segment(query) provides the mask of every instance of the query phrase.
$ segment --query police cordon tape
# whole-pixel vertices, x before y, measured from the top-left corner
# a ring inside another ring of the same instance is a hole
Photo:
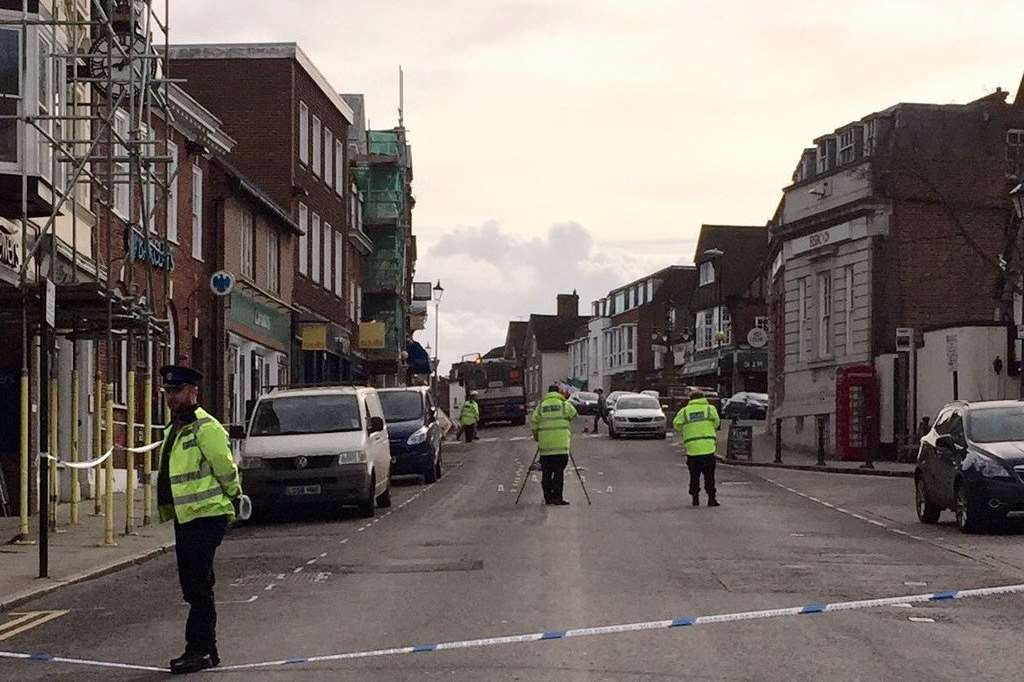
[[[55,461],[58,467],[73,469],[88,469],[100,465],[113,454],[114,449],[110,449],[100,457],[82,462],[72,462],[61,459],[45,453],[40,453],[39,459]],[[116,449],[137,454],[144,454],[153,450],[163,444],[162,440],[147,445],[133,448],[125,448],[122,446],[115,446]]]
[[[652,621],[587,628],[539,632],[535,633],[370,650],[225,666],[213,671],[234,671],[325,662],[486,647],[508,644],[563,640],[573,638],[679,628],[713,624],[767,619],[788,616],[809,615],[929,602],[941,602],[972,598],[1024,593],[1024,584],[1001,586],[842,602],[809,604],[804,606]],[[166,668],[56,656],[44,653],[27,653],[0,651],[0,658],[19,659],[29,661],[64,663],[90,666],[165,672]]]

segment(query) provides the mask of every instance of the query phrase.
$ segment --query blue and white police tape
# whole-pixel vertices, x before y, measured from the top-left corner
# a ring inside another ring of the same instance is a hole
[[[652,621],[567,630],[555,630],[535,633],[370,650],[242,664],[222,667],[220,671],[246,670],[324,662],[466,649],[520,643],[561,640],[599,635],[616,634],[765,619],[787,616],[810,615],[927,602],[940,602],[972,598],[1024,593],[1024,584],[1011,585],[842,602],[809,604],[804,606]],[[32,654],[0,651],[0,658],[18,659],[27,661],[64,663],[100,667],[154,671],[163,671],[167,669],[140,665],[55,656],[43,653]]]
[[[780,617],[874,608],[891,605],[941,601],[1019,593],[1024,592],[1024,584],[914,595],[822,604],[811,604],[806,606],[654,621],[565,630],[556,630],[526,634],[418,645],[386,649],[371,650],[226,666],[222,670],[242,670],[343,660],[433,652],[520,643],[559,640],[600,635],[625,633]]]
[[[75,462],[63,460],[47,453],[39,453],[39,460],[51,460],[57,463],[57,466],[61,468],[78,469],[87,469],[98,466],[104,463],[113,453],[115,448],[117,449],[138,454],[143,454],[151,451],[163,444],[162,440],[143,446],[131,448],[127,448],[118,445],[111,449],[101,456],[90,460]]]

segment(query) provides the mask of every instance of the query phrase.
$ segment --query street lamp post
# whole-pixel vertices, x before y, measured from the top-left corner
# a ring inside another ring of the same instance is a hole
[[[444,292],[444,290],[439,279],[433,288],[433,299],[435,303],[435,333],[434,356],[434,390],[437,391],[439,387],[438,380],[439,354],[439,304]]]
[[[1009,194],[1015,215],[1019,223],[1024,221],[1024,182],[1014,187]],[[1024,401],[1024,357],[1017,357],[1020,369],[1018,372],[1019,386],[1019,398]],[[1014,277],[1013,286],[1015,292],[1018,284],[1017,277],[1021,272],[1021,264],[1015,262],[1013,265],[1014,269],[1006,274]],[[1024,319],[1020,320],[1014,320],[1015,323],[1024,323]],[[1019,355],[1024,355],[1024,346],[1022,346],[1022,353]],[[1011,308],[1011,319],[1013,319],[1012,310]]]
[[[722,311],[723,305],[723,279],[722,275],[724,250],[716,248],[704,250],[703,255],[707,261],[712,263],[714,268],[714,274],[717,281],[718,294],[716,303],[717,307],[718,327],[716,335],[717,359],[716,370],[717,380],[717,384],[716,388],[721,392],[723,388],[722,384],[721,369],[721,345],[724,338],[724,328]]]

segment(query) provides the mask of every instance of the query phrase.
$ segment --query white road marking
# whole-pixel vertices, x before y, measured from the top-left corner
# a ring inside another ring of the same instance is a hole
[[[311,559],[306,562],[306,565],[311,565],[317,562],[318,559],[314,558],[315,559]]]
[[[927,582],[923,581],[904,581],[904,586],[913,586],[920,587],[927,586]]]
[[[249,598],[245,600],[225,601],[218,601],[214,602],[218,605],[235,604],[245,604],[254,602],[258,599],[258,595],[254,595]]]
[[[347,537],[342,539],[339,542],[339,544],[345,544],[350,540]]]
[[[296,574],[304,570],[304,567],[300,567],[302,566],[298,567],[293,570],[293,574]]]
[[[327,552],[325,552],[320,554],[320,558],[323,558],[327,556]]]
[[[264,589],[266,591],[270,591],[276,587],[277,585],[276,583],[272,583],[267,585]]]
[[[514,442],[526,440],[530,437],[522,436],[516,436],[518,437],[513,437],[509,439],[510,442]]]
[[[606,490],[607,493],[613,493],[613,487],[609,485]]]
[[[497,492],[501,493],[504,492],[505,492],[504,487],[504,486],[499,484],[497,487]]]
[[[793,537],[806,537],[805,534],[801,533],[799,533],[793,532],[795,533],[790,533],[790,536]]]
[[[925,617],[908,617],[908,621],[916,623],[933,623],[937,622],[934,619]]]
[[[318,572],[314,579],[314,583],[320,583],[326,581],[333,574],[330,572]]]

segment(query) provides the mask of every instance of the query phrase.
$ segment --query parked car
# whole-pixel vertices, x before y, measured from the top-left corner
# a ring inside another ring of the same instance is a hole
[[[661,401],[668,405],[667,409],[673,417],[677,412],[688,404],[690,396],[693,392],[698,390],[702,392],[710,404],[715,407],[721,416],[723,407],[721,398],[716,390],[710,388],[687,385],[680,388],[673,388],[668,396]]]
[[[319,387],[313,388],[275,389],[258,399],[247,429],[237,426],[232,428],[231,437],[245,440],[240,465],[243,488],[252,501],[256,514],[263,509],[315,504],[335,506],[357,505],[364,517],[373,517],[377,505],[388,507],[391,503],[388,433],[380,400],[376,389],[364,387]]]
[[[437,411],[430,390],[425,387],[407,387],[403,388],[379,389],[378,393],[383,409],[389,436],[391,463],[391,476],[406,475],[421,475],[426,483],[433,483],[442,476],[442,457],[441,453],[442,429],[437,418]]]
[[[614,410],[610,412],[609,421],[609,436],[614,439],[624,436],[637,435],[645,435],[663,439],[666,437],[666,417],[658,400],[651,396],[639,394],[622,395],[617,401]]]
[[[569,400],[580,415],[591,416],[596,415],[598,410],[598,396],[596,393],[584,391],[577,391],[570,396]]]
[[[1024,511],[1024,401],[988,401],[972,402],[958,401],[946,405],[938,414],[930,431],[921,438],[915,474],[915,498],[918,517],[922,523],[937,523],[942,510],[955,511],[958,528],[965,533],[975,532],[992,523],[1002,520],[1010,513]]]
[[[613,391],[606,396],[606,409],[610,410],[614,409],[615,404],[621,396],[630,395],[639,395],[633,392],[619,390],[621,391]]]
[[[739,392],[724,401],[721,412],[722,418],[735,420],[739,419],[762,420],[767,418],[768,398],[767,393]]]

